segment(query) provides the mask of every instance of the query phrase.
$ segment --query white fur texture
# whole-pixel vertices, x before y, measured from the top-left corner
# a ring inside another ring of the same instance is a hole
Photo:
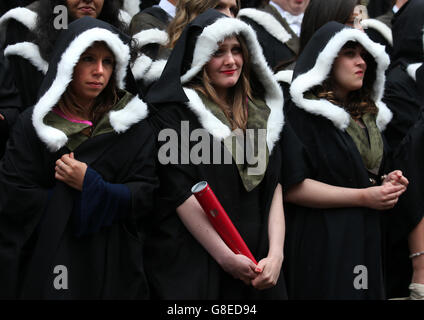
[[[267,142],[270,153],[278,140],[284,124],[284,117],[283,110],[284,100],[283,93],[264,57],[255,33],[252,28],[241,20],[225,17],[219,19],[214,23],[206,27],[197,39],[191,67],[186,74],[181,77],[181,84],[189,82],[197,73],[201,71],[204,65],[207,64],[219,46],[219,43],[226,39],[227,37],[238,34],[243,36],[247,45],[251,60],[251,66],[265,90],[265,102],[271,111],[267,125]]]
[[[159,79],[165,67],[167,60],[160,60],[154,61],[149,57],[145,55],[141,55],[141,56],[137,58],[132,68],[132,72],[136,80],[142,80],[145,84],[149,84]]]
[[[140,0],[124,0],[123,3],[123,10],[125,11],[132,17],[140,11],[140,7],[139,9],[140,4]]]
[[[361,24],[364,29],[370,28],[375,30],[379,32],[387,41],[390,45],[391,46],[393,46],[393,40],[392,31],[387,25],[380,21],[375,19],[365,19],[361,21]]]
[[[284,43],[291,39],[291,36],[281,24],[281,23],[270,14],[266,12],[251,8],[246,8],[239,11],[238,18],[243,17],[249,18],[254,21],[261,26],[269,33],[275,38],[281,42]]]
[[[14,56],[12,55],[20,56],[25,59],[29,60],[32,65],[33,65],[40,71],[44,74],[46,74],[48,69],[48,62],[43,59],[40,54],[39,47],[35,44],[31,42],[21,42],[13,45],[7,46],[4,52],[4,56]]]
[[[409,76],[415,81],[416,81],[416,73],[417,69],[421,67],[423,63],[416,63],[408,65],[408,66],[406,70]]]
[[[132,19],[131,15],[127,12],[121,9],[119,11],[119,17],[120,21],[121,21],[128,25],[130,24]]]
[[[59,63],[58,62],[56,77],[50,87],[39,100],[34,107],[32,118],[35,129],[40,138],[48,147],[52,151],[56,151],[66,144],[67,140],[66,134],[59,130],[44,124],[43,119],[52,108],[57,104],[68,85],[72,80],[73,71],[82,53],[96,41],[104,41],[108,46],[110,50],[114,53],[116,65],[115,64],[116,83],[119,88],[125,88],[124,79],[126,75],[126,70],[129,60],[129,49],[120,39],[117,35],[107,30],[98,28],[93,28],[82,33],[73,40],[63,54]]]
[[[377,63],[376,78],[373,89],[372,98],[376,103],[379,110],[377,117],[377,126],[382,132],[392,117],[392,113],[383,102],[381,102],[384,90],[385,77],[384,73],[390,61],[383,45],[375,43],[368,38],[365,33],[355,29],[344,29],[333,36],[318,57],[313,68],[293,80],[290,89],[292,99],[297,106],[312,114],[323,116],[333,122],[336,127],[344,131],[349,124],[350,116],[344,109],[323,99],[317,100],[309,100],[304,98],[304,93],[313,87],[321,83],[326,79],[330,72],[334,61],[342,47],[349,41],[354,41],[358,42],[373,56]]]
[[[4,28],[4,25],[8,20],[13,19],[21,23],[26,26],[29,30],[33,31],[36,27],[37,15],[35,12],[23,7],[17,7],[6,12],[0,19],[0,28]]]
[[[150,29],[141,31],[133,36],[133,38],[137,40],[137,44],[139,48],[141,48],[146,45],[149,44],[158,44],[163,46],[167,44],[168,40],[168,33],[165,31],[155,28],[154,29]]]
[[[277,72],[274,77],[278,82],[282,82],[286,83],[291,84],[292,79],[293,75],[293,70],[284,70]]]
[[[148,116],[148,108],[146,104],[139,98],[136,95],[125,107],[125,108],[118,111],[111,111],[109,114],[110,123],[116,132],[120,133],[124,132],[129,129],[132,125],[137,123],[143,119]]]

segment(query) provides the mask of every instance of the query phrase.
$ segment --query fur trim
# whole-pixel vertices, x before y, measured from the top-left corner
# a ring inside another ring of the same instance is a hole
[[[416,81],[416,73],[417,69],[421,67],[423,63],[416,63],[408,65],[408,66],[406,70],[409,76],[415,81]]]
[[[167,60],[160,60],[154,61],[149,57],[145,55],[141,55],[141,56],[137,58],[132,68],[132,72],[136,80],[143,80],[144,84],[149,84],[159,79],[165,67]]]
[[[291,84],[292,79],[293,75],[293,70],[283,70],[278,72],[274,75],[274,76],[277,81],[279,82],[283,82],[289,84]]]
[[[8,20],[13,19],[21,23],[26,26],[29,30],[33,31],[35,29],[37,20],[37,15],[35,12],[24,7],[17,7],[6,12],[0,19],[0,27],[3,28],[3,26]]]
[[[184,87],[184,91],[189,100],[186,104],[190,110],[196,114],[202,126],[215,138],[220,141],[221,141],[230,136],[232,132],[231,128],[220,121],[212,112],[208,110],[195,90]],[[284,121],[284,116],[281,108],[281,113],[271,109],[271,113],[269,116],[267,124],[267,144],[270,154],[271,154],[276,141],[274,136],[278,134],[277,141]]]
[[[275,38],[281,42],[284,43],[291,39],[291,35],[287,31],[276,18],[275,18],[270,14],[266,12],[251,8],[246,8],[239,11],[238,18],[245,17],[252,20],[261,26],[270,34]]]
[[[186,74],[181,77],[181,83],[184,84],[191,80],[203,67],[211,58],[213,54],[218,48],[218,43],[230,36],[236,34],[240,34],[246,39],[246,43],[251,54],[251,63],[252,67],[266,91],[265,96],[265,101],[271,112],[268,120],[267,131],[267,142],[270,153],[273,148],[275,142],[277,142],[284,124],[284,117],[283,110],[284,100],[283,93],[264,57],[255,33],[252,28],[241,20],[226,17],[219,19],[214,23],[206,27],[197,39],[191,67]]]
[[[391,46],[393,46],[393,40],[392,31],[387,25],[380,21],[375,19],[365,19],[361,21],[361,24],[364,29],[370,28],[375,30],[379,32],[387,41],[390,45]]]
[[[141,31],[133,36],[133,38],[137,40],[137,44],[138,48],[141,48],[146,45],[151,44],[158,44],[163,46],[167,44],[168,40],[168,33],[165,31],[155,28],[154,29],[150,29]]]
[[[132,19],[131,15],[127,12],[121,9],[119,11],[119,17],[120,21],[128,25],[130,24]]]
[[[293,102],[300,108],[304,109],[306,112],[324,117],[332,121],[335,126],[344,131],[350,123],[350,115],[342,108],[323,99],[317,100],[309,100],[304,98],[303,94],[313,87],[321,83],[326,79],[332,68],[333,63],[341,48],[349,41],[357,41],[373,56],[377,63],[376,78],[374,85],[372,98],[376,103],[379,110],[377,117],[377,125],[382,132],[392,117],[392,114],[385,104],[381,102],[383,96],[385,79],[385,72],[390,61],[383,46],[374,42],[367,37],[365,33],[355,29],[345,29],[335,34],[330,40],[324,49],[320,53],[312,69],[294,79],[290,88],[290,92]]]
[[[147,117],[148,113],[148,108],[146,104],[139,97],[135,96],[125,107],[125,108],[118,111],[111,111],[109,114],[110,122],[112,126],[117,133],[122,133],[129,129],[133,125],[137,123]]]
[[[132,17],[137,14],[140,10],[140,0],[123,0],[123,10],[125,11]]]
[[[56,151],[65,145],[67,141],[66,135],[61,131],[52,127],[47,126],[42,122],[47,113],[56,105],[72,79],[74,68],[83,52],[96,41],[104,41],[114,54],[116,63],[115,69],[117,86],[123,89],[125,86],[124,80],[126,75],[126,70],[129,60],[129,48],[120,40],[119,36],[107,30],[99,28],[93,28],[82,33],[72,41],[64,53],[62,54],[61,59],[57,66],[57,70],[56,77],[48,90],[42,96],[34,107],[32,118],[35,129],[40,138],[48,147],[52,151]]]
[[[167,63],[167,60],[157,60],[152,63],[147,73],[145,74],[144,79],[145,84],[151,84],[152,82],[157,81],[160,77]]]
[[[23,58],[28,60],[40,71],[44,74],[46,74],[48,69],[48,62],[41,57],[38,45],[31,42],[21,42],[13,45],[7,46],[4,52],[4,56],[10,56],[14,55],[23,57]]]

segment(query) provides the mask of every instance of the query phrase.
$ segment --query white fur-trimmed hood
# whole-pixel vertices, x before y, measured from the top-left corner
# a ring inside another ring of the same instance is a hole
[[[37,14],[33,11],[27,8],[23,7],[18,7],[8,11],[0,17],[0,28],[4,28],[6,23],[11,19],[15,20],[19,22],[25,26],[31,31],[35,30],[37,19]]]
[[[252,28],[241,20],[225,17],[217,20],[212,24],[204,28],[202,32],[197,39],[190,68],[181,78],[181,83],[184,84],[188,82],[201,71],[204,65],[208,62],[219,47],[219,43],[228,37],[236,34],[243,36],[248,47],[252,69],[265,90],[265,101],[271,112],[268,120],[267,129],[267,141],[270,152],[278,139],[284,124],[284,117],[283,110],[284,100],[283,93],[271,70],[268,66],[266,61],[262,53],[262,49],[257,40],[256,35]],[[190,99],[189,95],[185,89],[187,97]],[[206,129],[205,123],[202,123]]]
[[[355,29],[345,28],[333,35],[324,48],[319,54],[314,66],[306,72],[299,75],[293,79],[290,91],[293,102],[300,108],[311,114],[322,116],[332,121],[335,126],[341,130],[345,130],[349,124],[350,120],[350,116],[343,108],[333,104],[324,99],[316,100],[312,100],[304,98],[304,93],[325,80],[331,71],[333,63],[342,47],[349,41],[359,42],[374,58],[377,64],[376,71],[376,80],[373,86],[372,98],[375,102],[378,109],[377,122],[378,128],[383,131],[392,118],[392,113],[388,108],[381,100],[383,96],[385,79],[384,73],[388,66],[390,61],[383,46],[374,42],[368,38],[365,33]]]
[[[251,8],[246,8],[241,10],[240,10],[237,17],[240,18],[245,17],[252,20],[261,26],[270,34],[276,39],[282,43],[285,43],[291,39],[292,37],[276,18],[275,18],[270,14],[266,12],[259,10]]]
[[[40,71],[44,74],[46,74],[48,69],[48,62],[42,58],[40,53],[39,48],[35,43],[29,42],[20,42],[15,44],[7,46],[4,52],[4,56],[19,56],[29,61],[33,65]]]
[[[361,21],[361,24],[364,29],[370,28],[375,30],[381,34],[392,47],[393,45],[393,38],[392,31],[387,25],[380,21],[375,19],[365,19]]]
[[[32,118],[33,124],[37,134],[40,138],[48,147],[52,151],[56,151],[65,145],[68,139],[65,133],[55,128],[45,125],[43,121],[44,118],[58,102],[72,79],[74,68],[78,62],[82,53],[96,41],[102,41],[106,43],[115,56],[115,74],[117,87],[121,89],[125,89],[125,78],[130,56],[129,51],[129,47],[122,42],[118,35],[106,29],[94,27],[81,33],[69,43],[62,55],[57,65],[57,69],[52,82],[49,87],[40,98],[34,107]],[[124,109],[110,113],[110,118],[111,124],[115,131],[119,133],[125,131],[133,124],[139,121],[147,115],[147,105],[136,96],[127,105]],[[47,75],[49,76],[50,69]]]

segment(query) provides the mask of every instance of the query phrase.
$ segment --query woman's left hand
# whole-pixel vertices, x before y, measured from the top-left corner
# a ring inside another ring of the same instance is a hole
[[[260,269],[261,271],[256,278],[251,281],[251,285],[255,288],[261,290],[270,288],[276,285],[279,277],[282,264],[283,260],[283,257],[274,257],[268,256],[258,262],[256,270]]]
[[[409,182],[407,178],[403,176],[403,175],[402,171],[398,170],[394,170],[385,176],[385,178],[381,185],[383,185],[386,183],[391,183],[394,185],[400,185],[398,184],[405,186],[405,188],[408,186]]]
[[[69,154],[64,154],[61,158],[56,161],[55,174],[56,179],[65,183],[71,187],[80,191],[82,191],[83,183],[85,175],[87,168],[87,164],[79,161],[74,158],[73,151]]]

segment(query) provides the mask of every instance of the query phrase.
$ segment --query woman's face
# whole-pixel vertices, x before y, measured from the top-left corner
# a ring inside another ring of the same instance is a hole
[[[218,50],[214,54],[210,61],[206,64],[206,71],[210,79],[211,83],[217,92],[219,94],[227,91],[227,89],[232,87],[236,84],[240,77],[244,61],[243,60],[242,49],[240,44],[236,37],[229,37],[220,43]]]
[[[78,96],[78,103],[85,105],[91,105],[94,100],[103,90],[107,85],[113,72],[115,63],[114,55],[104,42],[95,42],[92,46],[87,49],[81,56],[77,64],[74,69],[73,79],[70,85],[72,91],[77,98]]]
[[[349,19],[345,24],[345,25],[364,31],[364,30],[361,24],[361,21],[368,18],[368,15],[366,7],[362,5],[356,5]]]
[[[219,2],[215,8],[215,9],[228,16],[234,18],[237,14],[238,11],[237,4],[236,0],[219,0]]]
[[[74,19],[78,19],[85,16],[90,16],[96,19],[100,14],[104,4],[104,0],[66,0],[66,5],[69,11],[69,15]]]
[[[367,65],[363,57],[367,53],[360,44],[353,47],[345,47],[341,49],[333,65],[332,75],[336,87],[335,92],[340,98],[344,98],[349,92],[357,90],[362,87]]]

